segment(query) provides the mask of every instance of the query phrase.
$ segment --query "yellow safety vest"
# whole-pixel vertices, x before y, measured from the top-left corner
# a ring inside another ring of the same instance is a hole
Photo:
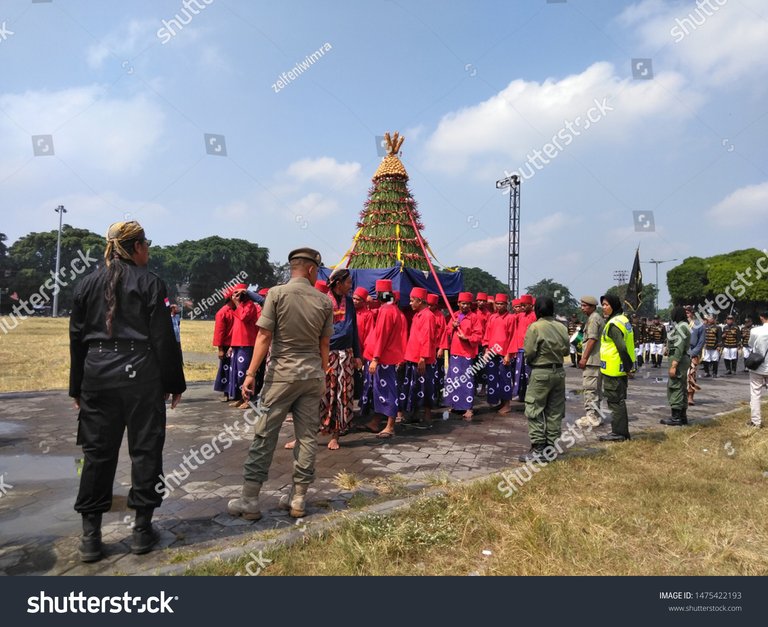
[[[601,373],[612,377],[626,376],[620,355],[615,343],[608,335],[609,328],[612,324],[621,331],[629,356],[633,359],[635,354],[634,341],[634,333],[631,324],[625,315],[619,314],[610,319],[605,326],[602,335],[600,346]]]

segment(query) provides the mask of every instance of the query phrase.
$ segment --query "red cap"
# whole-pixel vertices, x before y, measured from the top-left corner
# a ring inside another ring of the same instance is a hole
[[[527,304],[531,305],[534,304],[534,300],[532,296],[529,294],[524,294],[519,299],[521,304]]]
[[[230,299],[234,291],[234,287],[228,287],[222,291],[222,295],[224,299]]]
[[[367,289],[363,287],[357,287],[354,291],[354,295],[359,297],[360,298],[365,301],[367,301],[369,294]]]
[[[486,293],[482,292],[478,292],[475,300],[479,301],[484,300],[482,301],[486,301],[488,300],[488,296]]]
[[[428,294],[426,288],[417,287],[413,287],[410,293],[410,297],[419,299],[426,302]]]
[[[322,280],[317,280],[315,283],[314,287],[318,290],[323,293],[328,293],[329,289],[326,281]]]
[[[234,291],[243,290],[247,290],[247,285],[243,283],[238,283],[231,289]]]
[[[430,305],[438,305],[439,303],[439,296],[436,294],[428,294],[427,299],[427,303]]]
[[[521,300],[522,299],[517,298],[513,299],[512,304],[513,306],[517,306],[521,305]]]
[[[393,290],[392,281],[389,279],[381,279],[376,281],[375,285],[375,289],[377,293],[382,292],[392,292]]]
[[[472,303],[473,301],[473,294],[470,292],[460,292],[458,298],[458,302],[461,303]]]
[[[263,289],[259,290],[258,294],[262,296],[267,296],[269,289],[270,288],[261,288]]]
[[[508,295],[504,293],[497,293],[494,298],[494,302],[499,303],[508,303]]]

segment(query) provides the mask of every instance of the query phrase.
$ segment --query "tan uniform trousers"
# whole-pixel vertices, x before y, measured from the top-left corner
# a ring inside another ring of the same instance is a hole
[[[294,466],[293,479],[294,483],[307,484],[314,482],[318,431],[321,419],[319,409],[321,399],[325,393],[325,380],[316,378],[290,382],[267,382],[264,386],[258,408],[258,418],[255,423],[255,433],[244,467],[244,477],[246,481],[262,483],[266,482],[282,424],[289,412],[293,413],[293,423],[296,440],[296,444],[293,450],[294,458]]]
[[[599,410],[602,397],[602,376],[600,372],[600,367],[596,365],[594,366],[587,365],[583,371],[584,404],[586,416],[593,420],[602,421]]]

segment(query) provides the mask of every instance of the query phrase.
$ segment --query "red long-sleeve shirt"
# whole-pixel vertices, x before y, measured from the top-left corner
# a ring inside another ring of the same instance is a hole
[[[233,312],[232,343],[233,347],[254,346],[258,331],[256,323],[261,313],[261,307],[249,300],[239,304]]]
[[[486,329],[483,341],[483,345],[500,355],[505,355],[515,333],[517,320],[514,315],[507,312],[501,314],[495,313],[490,316]]]
[[[483,337],[482,344],[485,345],[484,339],[486,331],[490,318],[494,314],[486,309],[482,309],[478,308],[477,312],[474,313],[479,319],[481,323],[481,328]]]
[[[227,304],[216,313],[212,345],[218,347],[227,347],[231,346],[233,319],[233,311]]]
[[[451,355],[469,358],[477,357],[482,335],[481,320],[472,312],[468,314],[454,313],[454,320],[459,320],[459,328],[467,339],[461,339],[455,331],[452,322],[448,323],[441,348],[449,348]]]
[[[364,348],[369,334],[373,331],[375,323],[375,318],[373,312],[366,308],[356,310],[358,335],[359,335],[359,344],[362,350]]]
[[[433,364],[436,360],[435,330],[436,324],[436,319],[432,313],[427,307],[414,314],[412,320],[409,335],[405,351],[405,360],[410,362],[417,363],[424,357],[426,364]]]
[[[435,341],[434,343],[436,352],[442,345],[447,324],[446,319],[443,313],[439,308],[436,311],[432,312],[436,320],[435,331]]]
[[[532,311],[527,313],[523,312],[516,314],[517,319],[515,331],[507,352],[515,355],[518,351],[523,349],[525,335],[529,326],[536,321],[536,314]]]
[[[364,353],[365,360],[370,360],[377,358],[380,365],[396,365],[403,362],[407,338],[407,325],[405,317],[395,304],[385,304],[380,307],[373,332],[369,334]]]

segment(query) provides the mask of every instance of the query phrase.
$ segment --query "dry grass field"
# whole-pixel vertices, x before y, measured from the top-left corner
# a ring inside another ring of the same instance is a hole
[[[605,446],[603,454],[571,455],[546,467],[508,499],[497,489],[498,477],[467,485],[455,484],[443,488],[444,496],[423,499],[395,516],[371,515],[347,522],[318,537],[309,537],[289,547],[267,552],[263,575],[513,575],[536,576],[579,575],[764,576],[768,574],[768,501],[765,497],[768,465],[768,442],[763,431],[744,426],[749,411],[740,410],[711,423],[637,437],[628,443]],[[250,556],[234,561],[216,560],[189,570],[189,575],[231,575],[243,570]]]
[[[7,333],[0,331],[0,392],[31,391],[68,388],[69,360],[68,318],[37,318],[33,317],[19,322],[18,326]],[[214,381],[216,366],[208,357],[216,354],[211,344],[214,321],[186,321],[182,322],[182,347],[185,357],[185,374],[188,381]]]

